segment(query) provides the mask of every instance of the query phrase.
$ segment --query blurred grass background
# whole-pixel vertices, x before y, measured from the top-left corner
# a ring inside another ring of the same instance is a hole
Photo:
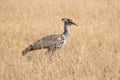
[[[0,80],[120,80],[120,0],[64,0],[0,0]],[[80,25],[79,27],[71,26],[71,34],[67,43],[64,48],[55,52],[55,60],[51,62],[49,60],[47,57],[42,57],[42,55],[46,50],[42,50],[34,51],[25,56],[21,56],[21,51],[28,45],[37,40],[47,35],[52,34],[60,34],[63,30],[63,24],[60,19],[64,17],[70,18],[78,24]]]

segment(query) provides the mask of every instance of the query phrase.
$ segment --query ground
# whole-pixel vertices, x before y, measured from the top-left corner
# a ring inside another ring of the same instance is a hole
[[[120,0],[1,0],[0,3],[0,76],[1,80],[120,80]],[[70,18],[79,25],[79,27],[71,26],[71,34],[65,46],[61,49],[55,52],[54,60],[50,60],[48,56],[46,55],[43,56],[46,50],[43,49],[31,52],[23,57],[21,51],[30,44],[47,35],[54,34],[59,34],[63,32],[63,23],[60,19],[65,17],[66,18]]]

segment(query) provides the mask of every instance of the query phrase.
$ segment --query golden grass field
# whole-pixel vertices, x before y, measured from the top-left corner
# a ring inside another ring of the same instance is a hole
[[[0,80],[120,80],[120,0],[0,0]],[[45,58],[42,55],[47,51],[43,49],[31,52],[24,56],[21,55],[22,50],[30,44],[43,37],[50,34],[58,34],[62,33],[63,29],[63,23],[60,19],[65,17],[70,18],[79,25],[79,27],[71,26],[71,34],[67,43],[62,49],[56,51],[55,54],[54,60],[50,61],[46,54]]]

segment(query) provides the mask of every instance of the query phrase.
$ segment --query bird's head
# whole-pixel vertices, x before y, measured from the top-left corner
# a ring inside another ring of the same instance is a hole
[[[66,18],[65,18],[60,19],[65,23],[63,24],[70,25],[74,25],[79,26],[77,24],[70,19]]]

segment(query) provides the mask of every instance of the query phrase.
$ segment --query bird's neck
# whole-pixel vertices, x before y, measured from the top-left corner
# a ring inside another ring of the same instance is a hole
[[[63,34],[67,40],[68,36],[69,38],[70,30],[70,25],[68,24],[64,24],[64,30]]]

